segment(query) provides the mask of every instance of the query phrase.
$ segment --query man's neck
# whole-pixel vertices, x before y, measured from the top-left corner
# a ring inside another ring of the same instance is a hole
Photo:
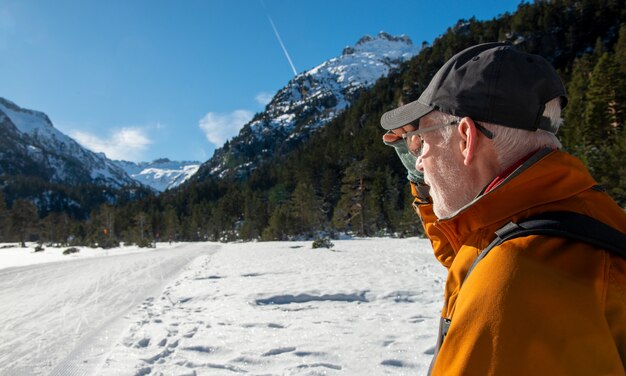
[[[499,185],[510,175],[518,168],[522,165],[534,155],[539,150],[535,150],[521,158],[507,168],[495,177],[483,190],[481,194],[485,194],[496,188]]]

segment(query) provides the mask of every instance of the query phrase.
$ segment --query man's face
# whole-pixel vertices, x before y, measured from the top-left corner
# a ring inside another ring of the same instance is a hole
[[[451,126],[452,129],[444,129],[431,132],[426,132],[422,135],[423,143],[422,152],[416,163],[416,168],[424,174],[425,183],[429,185],[435,214],[440,218],[448,218],[473,199],[467,184],[470,178],[469,172],[464,164],[460,146],[461,138],[455,126]],[[420,130],[440,125],[442,123],[437,116],[428,115],[420,119]],[[452,134],[447,141],[444,132],[452,130]]]

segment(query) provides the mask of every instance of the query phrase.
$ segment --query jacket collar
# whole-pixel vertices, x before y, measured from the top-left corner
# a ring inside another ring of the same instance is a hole
[[[447,237],[455,252],[461,247],[471,235],[482,230],[487,230],[492,233],[510,220],[523,218],[541,211],[543,206],[570,198],[581,192],[591,188],[597,184],[580,161],[566,152],[543,149],[536,153],[514,171],[500,184],[488,193],[480,195],[450,218],[438,220],[435,224]],[[482,239],[487,243],[493,239]],[[480,243],[477,247],[484,246]]]

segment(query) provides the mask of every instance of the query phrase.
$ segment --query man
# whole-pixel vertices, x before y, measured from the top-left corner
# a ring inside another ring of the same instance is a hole
[[[579,160],[559,149],[561,145],[555,134],[561,124],[560,114],[567,101],[563,84],[550,64],[540,56],[522,53],[506,43],[490,43],[470,47],[451,58],[437,73],[419,99],[384,114],[380,123],[389,132],[383,137],[386,143],[395,147],[409,173],[416,207],[437,258],[448,270],[442,313],[443,327],[449,326],[433,360],[431,373],[438,375],[625,375],[626,353],[626,259],[584,242],[553,236],[530,235],[507,241],[496,247],[474,267],[467,279],[468,271],[481,251],[496,237],[495,232],[511,221],[517,221],[541,213],[560,211],[576,212],[595,218],[621,232],[626,232],[626,213],[599,187]]]

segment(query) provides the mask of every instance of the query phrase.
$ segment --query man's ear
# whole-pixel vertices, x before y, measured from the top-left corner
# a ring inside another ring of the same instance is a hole
[[[477,143],[477,129],[475,124],[473,120],[469,117],[465,117],[461,119],[457,129],[461,138],[459,145],[460,151],[464,157],[464,163],[467,167],[472,163],[476,151]]]

